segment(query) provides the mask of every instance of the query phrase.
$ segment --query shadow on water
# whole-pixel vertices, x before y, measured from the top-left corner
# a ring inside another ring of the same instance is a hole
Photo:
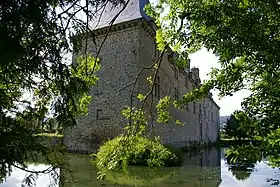
[[[272,178],[277,179],[280,173],[278,169],[274,169],[268,166],[265,160],[259,163],[251,165],[243,165],[241,166],[228,164],[224,155],[226,150],[224,149],[212,148],[184,154],[184,164],[180,167],[172,167],[153,169],[146,167],[129,167],[127,172],[110,173],[105,180],[101,181],[97,179],[98,170],[92,165],[90,156],[78,154],[68,154],[64,156],[67,158],[71,173],[65,169],[61,168],[55,171],[60,175],[48,174],[43,174],[36,176],[36,186],[45,187],[50,186],[51,182],[53,187],[99,187],[103,186],[107,187],[128,186],[174,187],[228,187],[237,187],[241,186],[252,187],[265,187],[272,186],[273,181],[267,179]],[[11,175],[4,183],[0,184],[0,187],[24,187],[21,182],[30,174],[15,168],[14,169]],[[49,166],[41,164],[30,164],[28,170],[43,170],[49,167]],[[58,181],[53,180],[55,177],[59,179]]]

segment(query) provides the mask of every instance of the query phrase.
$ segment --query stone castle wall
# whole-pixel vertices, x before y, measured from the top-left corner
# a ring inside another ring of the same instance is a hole
[[[156,124],[155,134],[162,138],[163,143],[171,145],[174,147],[183,147],[188,146],[193,142],[203,141],[199,143],[215,142],[218,137],[218,132],[217,128],[219,124],[219,109],[210,98],[206,98],[198,102],[192,102],[188,104],[184,110],[172,109],[171,114],[177,119],[184,122],[185,126],[179,126],[175,124]],[[174,66],[169,62],[167,57],[169,53],[165,53],[158,75],[160,82],[160,86],[161,90],[160,95],[161,98],[166,95],[170,95],[172,99],[175,99],[175,88],[178,89],[178,97],[181,98],[183,94],[189,92],[195,88],[193,77],[199,76],[199,71],[195,69],[196,71],[192,78],[185,79],[187,75]],[[138,68],[150,66],[160,55],[155,48],[155,37],[152,35],[145,29],[140,29],[140,51],[138,64]],[[145,77],[152,74],[150,73],[144,73],[139,82],[139,91],[146,93],[149,91],[150,87]],[[154,100],[159,101],[154,95]],[[190,69],[184,70],[188,73]],[[177,71],[177,76],[175,76],[175,71]],[[201,105],[201,110],[200,112],[199,105]],[[213,120],[211,117],[211,112],[213,116]],[[204,116],[204,109],[206,114]]]
[[[130,99],[131,87],[124,89],[122,89],[133,81],[137,71],[136,66],[136,62],[139,55],[137,51],[139,48],[139,29],[136,24],[133,27],[125,28],[119,31],[114,31],[109,34],[102,48],[99,56],[101,60],[100,62],[101,67],[97,74],[99,78],[98,82],[90,91],[90,95],[92,96],[92,100],[89,106],[89,112],[87,116],[84,116],[78,119],[77,126],[67,129],[65,135],[64,142],[68,149],[72,151],[85,152],[91,152],[97,148],[100,144],[109,138],[111,138],[121,133],[121,128],[125,121],[121,114],[122,109],[129,104]],[[97,51],[105,36],[104,34],[96,38],[97,47],[90,38],[88,41],[89,45],[88,46],[89,52],[96,56]]]
[[[90,93],[93,97],[89,108],[89,112],[88,116],[80,118],[77,126],[68,129],[65,133],[64,143],[70,151],[86,152],[91,152],[97,148],[102,142],[117,135],[122,132],[121,128],[126,122],[120,113],[122,109],[130,104],[130,98],[132,86],[122,89],[133,82],[140,68],[150,66],[159,56],[159,52],[157,51],[154,36],[154,31],[143,21],[139,21],[132,24],[123,23],[114,27],[114,31],[110,33],[100,53],[101,63],[101,68],[97,75],[99,79],[98,83],[91,89]],[[175,147],[183,147],[188,146],[193,142],[197,142],[201,141],[203,143],[216,140],[218,136],[218,130],[219,108],[213,104],[211,99],[206,98],[204,101],[189,103],[184,110],[171,109],[173,116],[186,124],[183,126],[172,124],[167,125],[163,124],[155,124],[154,133],[162,138],[163,143],[171,145]],[[163,59],[159,73],[160,85],[161,90],[160,97],[164,97],[166,95],[170,95],[172,99],[175,99],[175,88],[178,89],[178,96],[179,98],[185,93],[195,88],[193,78],[185,78],[186,74],[181,73],[168,61],[167,52]],[[136,86],[136,93],[147,93],[150,87],[146,78],[149,75],[153,75],[153,71],[143,71]],[[91,53],[96,56],[97,47],[89,40],[90,44],[88,48]],[[104,34],[97,37],[96,42],[98,47],[104,38]],[[201,104],[203,109],[201,109],[202,117],[199,119],[199,104]],[[159,100],[154,96],[155,103]],[[213,120],[209,116],[212,112]],[[175,76],[175,71],[177,71],[178,76]],[[206,114],[204,116],[204,109]]]

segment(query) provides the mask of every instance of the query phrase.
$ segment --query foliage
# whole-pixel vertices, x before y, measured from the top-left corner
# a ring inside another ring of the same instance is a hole
[[[157,118],[157,122],[162,123],[168,123],[172,118],[169,111],[170,109],[171,101],[170,103],[171,98],[170,96],[166,96],[166,97],[160,99],[156,107],[157,109],[158,116]]]
[[[143,110],[142,109],[138,109],[135,107],[134,107],[131,109],[130,107],[126,107],[122,112],[122,115],[126,118],[130,120],[130,124],[127,124],[124,128],[126,131],[128,135],[140,135],[146,130],[147,120]]]
[[[245,145],[237,146],[234,148],[229,149],[226,154],[226,159],[229,166],[229,169],[236,178],[240,180],[244,180],[248,178],[254,169],[256,163],[261,161],[262,159],[262,155],[259,151],[259,149],[254,147],[252,144],[248,144],[250,145]],[[238,154],[238,157],[236,157],[236,154]],[[248,157],[248,154],[250,154],[250,157]]]
[[[51,133],[38,133],[40,134],[36,134],[33,136],[42,137],[53,138],[57,138],[61,139],[65,136],[63,134]]]
[[[160,32],[157,33],[157,41],[160,46],[169,42],[171,48],[177,48],[178,43],[181,47],[180,50],[189,53],[194,52],[204,47],[212,51],[219,59],[220,69],[214,68],[210,74],[210,79],[199,89],[200,91],[195,90],[185,96],[182,102],[186,102],[190,99],[199,99],[210,90],[214,88],[220,91],[220,96],[229,96],[242,89],[247,89],[251,91],[251,95],[242,102],[243,116],[248,119],[253,119],[254,124],[245,124],[241,127],[244,131],[248,130],[253,139],[257,139],[263,142],[258,147],[263,154],[267,156],[279,157],[279,126],[280,106],[279,102],[280,74],[279,63],[280,47],[280,38],[279,34],[280,22],[280,13],[279,9],[280,5],[277,1],[239,0],[218,1],[206,0],[188,0],[184,1],[172,0],[163,0],[154,6],[149,5],[146,9],[150,16],[154,17],[156,23],[160,28]],[[248,152],[247,156],[250,157],[249,149],[236,149],[241,151]],[[237,157],[245,153],[235,152]],[[178,27],[182,28],[178,33]]]
[[[260,151],[260,148],[257,148],[251,144],[247,145],[236,146],[235,149],[229,149],[226,154],[228,163],[237,163],[242,164],[251,163],[255,163],[259,161],[260,162],[262,158],[262,155]],[[234,156],[236,155],[236,152],[240,152],[239,156],[238,157]],[[247,153],[250,153],[250,157],[248,157]],[[246,152],[244,151],[248,149],[248,152]]]
[[[247,138],[246,130],[245,132],[241,127],[241,126],[244,121],[243,122],[240,118],[238,119],[234,116],[239,113],[242,113],[242,111],[235,111],[230,117],[227,121],[225,126],[224,127],[224,131],[228,138],[236,138],[240,140],[243,139]]]
[[[75,118],[80,115],[87,114],[88,106],[91,98],[88,94],[89,88],[98,80],[94,73],[100,68],[99,59],[91,56],[83,51],[80,41],[87,40],[89,35],[84,33],[90,31],[89,22],[95,19],[97,7],[101,7],[105,5],[105,1],[95,0],[89,0],[85,3],[81,0],[64,0],[26,1],[20,0],[16,1],[2,0],[0,3],[0,49],[1,53],[0,62],[0,122],[1,152],[0,179],[12,170],[10,166],[17,163],[22,165],[27,154],[27,150],[45,153],[50,148],[40,145],[36,140],[34,134],[43,132],[45,118],[54,118],[56,123],[54,128],[61,130],[63,128],[71,125],[75,125]],[[75,63],[68,61],[69,54],[78,48],[82,50],[76,51],[79,55]],[[112,1],[115,6],[121,1]],[[87,18],[85,21],[81,15]]]
[[[250,177],[250,176],[253,171],[255,166],[254,164],[250,165],[243,166],[243,165],[241,166],[237,164],[232,165],[234,166],[229,166],[229,170],[233,173],[232,174],[236,179],[241,180],[245,180]]]
[[[38,136],[34,136],[33,132],[23,124],[18,123],[16,119],[4,117],[5,121],[1,117],[1,133],[2,131],[1,138],[0,148],[1,154],[0,158],[1,162],[0,167],[1,180],[8,176],[12,171],[12,167],[16,166],[25,169],[28,162],[32,160],[32,162],[37,159],[39,155],[43,159],[45,163],[53,164],[54,167],[58,166],[64,166],[64,162],[60,157],[65,153],[65,149],[61,145],[53,146],[45,146],[43,142],[38,140]],[[61,162],[59,162],[58,155],[60,158]]]
[[[159,137],[151,140],[147,139],[143,135],[146,130],[148,123],[147,119],[150,117],[145,114],[143,107],[143,105],[146,101],[149,95],[138,94],[137,98],[140,100],[140,104],[142,104],[142,107],[127,107],[122,111],[122,115],[130,121],[124,128],[126,135],[122,135],[106,142],[99,149],[97,155],[93,154],[94,160],[100,172],[99,178],[103,178],[105,176],[110,177],[115,174],[110,171],[118,171],[123,168],[125,172],[128,165],[133,165],[155,167],[168,166],[179,165],[181,161],[177,154],[170,149],[164,146],[160,142]],[[170,97],[163,97],[160,101],[156,107],[159,112],[158,115],[157,122],[161,122],[166,123],[172,119],[168,111],[171,103],[170,101]],[[180,123],[178,120],[175,122]]]
[[[95,160],[97,167],[100,171],[101,176],[106,175],[106,172],[121,169],[126,168],[127,165],[135,165],[155,167],[168,166],[176,165],[180,164],[180,161],[177,155],[176,155],[171,151],[165,147],[157,140],[150,140],[141,136],[128,136],[122,135],[106,142],[105,144],[100,147],[98,152],[95,156]]]

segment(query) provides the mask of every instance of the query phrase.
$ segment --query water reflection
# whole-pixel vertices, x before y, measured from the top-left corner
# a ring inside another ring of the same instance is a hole
[[[12,171],[13,171],[9,177],[1,184],[0,185],[2,187],[23,187],[28,186],[53,187],[59,187],[57,178],[58,179],[60,171],[59,169],[56,169],[47,174],[40,174],[36,175],[22,170],[14,167],[13,166]],[[31,164],[28,166],[28,170],[35,171],[42,171],[47,169],[51,166],[48,165],[40,164]],[[28,185],[29,181],[27,180],[32,180],[30,181],[32,185]]]
[[[256,164],[251,163],[247,165],[247,168],[244,168],[244,164],[243,166],[229,165],[226,161],[225,155],[226,151],[229,148],[222,148],[221,153],[221,175],[222,181],[219,187],[265,187],[276,186],[274,185],[273,184],[273,180],[268,180],[271,179],[279,179],[280,174],[279,169],[274,169],[269,166],[267,161],[264,159],[260,162],[254,163]]]
[[[61,173],[67,180],[62,184],[66,187],[85,186],[83,187],[92,186],[125,186],[123,185],[140,186],[167,187],[173,186],[204,187],[218,187],[221,181],[221,175],[220,162],[221,158],[220,149],[205,149],[198,152],[184,154],[184,162],[182,167],[173,167],[151,170],[146,167],[130,167],[128,173],[128,174],[121,173],[117,174],[113,174],[107,177],[107,180],[101,182],[96,180],[96,176],[97,171],[87,162],[89,158],[86,156],[78,157],[75,155],[71,155],[69,163],[73,172],[74,178],[71,179],[66,172],[61,171]]]
[[[252,161],[250,162],[247,160],[246,162],[240,158],[241,159],[236,159],[238,160],[234,163],[230,163],[230,158],[226,158],[223,156],[227,163],[228,170],[231,171],[232,175],[237,179],[242,181],[245,180],[250,177],[251,173],[253,172],[256,165],[257,164],[256,161]],[[223,148],[223,154],[225,155],[227,148]]]
[[[184,162],[182,167],[172,167],[154,170],[152,170],[146,167],[130,167],[127,173],[112,173],[106,180],[102,181],[97,180],[97,170],[90,162],[90,157],[86,155],[71,154],[67,154],[67,157],[72,174],[64,169],[60,169],[60,179],[59,184],[53,185],[59,187],[97,187],[138,186],[167,187],[229,187],[270,187],[272,183],[267,181],[268,178],[278,179],[280,173],[278,169],[274,169],[268,166],[265,160],[245,168],[239,168],[233,165],[228,165],[224,156],[226,149],[221,149],[214,148],[210,149],[204,149],[199,152],[187,153],[184,156]],[[14,169],[11,175],[0,187],[22,187],[22,181],[28,173],[25,172],[18,169]],[[49,186],[52,176],[48,175],[39,175],[36,184],[41,187]],[[28,169],[43,170],[49,166],[43,165],[29,165]]]

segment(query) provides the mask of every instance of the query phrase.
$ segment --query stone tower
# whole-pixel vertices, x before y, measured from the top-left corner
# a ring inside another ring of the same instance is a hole
[[[152,19],[144,13],[143,9],[149,0],[131,0],[126,8],[118,17],[111,28],[111,31],[107,37],[99,55],[100,59],[101,68],[98,73],[99,80],[95,86],[89,91],[92,96],[88,116],[78,119],[78,125],[72,128],[67,129],[64,139],[65,144],[69,150],[81,152],[92,152],[104,141],[117,135],[122,132],[122,127],[126,122],[120,113],[125,106],[129,106],[131,98],[132,84],[140,68],[150,66],[159,56],[156,46],[155,37],[156,27],[153,23]],[[172,145],[178,147],[186,146],[202,137],[199,133],[198,116],[196,110],[198,103],[192,103],[187,106],[185,111],[172,110],[172,114],[186,124],[182,127],[171,125],[160,125],[155,130],[155,135],[161,135],[163,143]],[[196,87],[196,85],[190,70],[180,70],[169,61],[168,54],[164,54],[162,63],[158,78],[159,91],[156,93],[154,101],[157,102],[159,98],[169,95],[174,99],[178,99],[184,93]],[[124,5],[120,5],[114,7],[108,3],[104,10],[100,20],[94,23],[95,43],[89,39],[87,49],[95,57],[97,52],[107,33],[109,24],[114,17],[118,14]],[[135,93],[147,93],[149,90],[149,85],[146,78],[152,72],[144,71],[135,87]],[[218,128],[219,108],[215,103],[211,110],[215,112],[214,120],[211,122],[213,130]],[[215,141],[218,136],[217,131],[209,137],[206,141]],[[215,102],[210,99],[205,99],[203,103]],[[199,77],[199,73],[196,70],[195,75]],[[72,54],[74,59],[77,54]],[[136,95],[132,95],[134,100]]]

